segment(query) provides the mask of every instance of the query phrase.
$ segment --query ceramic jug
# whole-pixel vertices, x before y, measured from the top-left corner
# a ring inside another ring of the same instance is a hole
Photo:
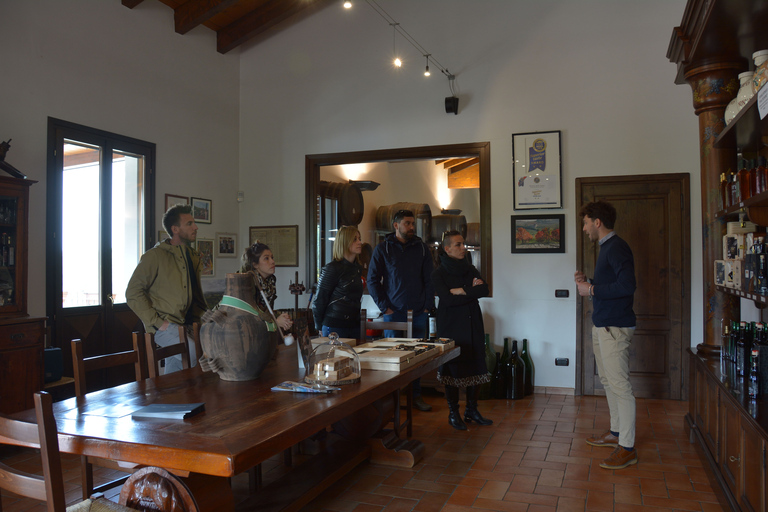
[[[259,316],[264,314],[258,310],[254,299],[256,290],[252,275],[235,273],[226,275],[226,291],[219,305],[215,308],[206,312],[201,319],[200,338],[204,354],[199,360],[202,370],[216,372],[222,380],[233,381],[241,381],[257,379],[270,361],[277,348],[276,338],[270,335],[265,321]]]
[[[752,72],[745,72],[739,74],[740,87],[736,97],[728,105],[724,115],[726,124],[730,124],[746,103],[751,99],[754,94],[752,90]]]
[[[755,71],[752,80],[752,85],[753,93],[756,93],[768,80],[768,50],[761,50],[751,54],[755,65]]]

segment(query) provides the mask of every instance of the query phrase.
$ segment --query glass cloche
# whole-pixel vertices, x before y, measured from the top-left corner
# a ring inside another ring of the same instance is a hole
[[[306,371],[305,382],[312,384],[321,384],[333,386],[361,382],[361,370],[359,358],[352,347],[340,341],[337,333],[333,332],[329,334],[329,341],[316,347],[310,355]]]

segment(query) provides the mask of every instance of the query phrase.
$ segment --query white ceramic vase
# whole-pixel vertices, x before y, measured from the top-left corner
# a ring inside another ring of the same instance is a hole
[[[754,94],[752,87],[752,82],[753,72],[743,72],[738,75],[740,83],[740,87],[736,97],[728,105],[725,112],[725,120],[726,124],[730,124],[744,105],[751,99]]]

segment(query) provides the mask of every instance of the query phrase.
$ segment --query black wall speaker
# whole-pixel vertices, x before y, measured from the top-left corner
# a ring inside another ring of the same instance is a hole
[[[445,109],[446,113],[454,113],[456,116],[458,112],[458,107],[459,101],[458,97],[453,96],[451,97],[445,97]]]

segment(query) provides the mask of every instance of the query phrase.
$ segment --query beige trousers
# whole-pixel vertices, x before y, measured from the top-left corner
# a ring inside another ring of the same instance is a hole
[[[635,437],[636,409],[635,400],[629,378],[629,349],[635,328],[603,327],[593,327],[592,331],[594,355],[600,379],[605,391],[610,414],[610,431],[619,432],[619,445],[628,448],[634,447]]]

